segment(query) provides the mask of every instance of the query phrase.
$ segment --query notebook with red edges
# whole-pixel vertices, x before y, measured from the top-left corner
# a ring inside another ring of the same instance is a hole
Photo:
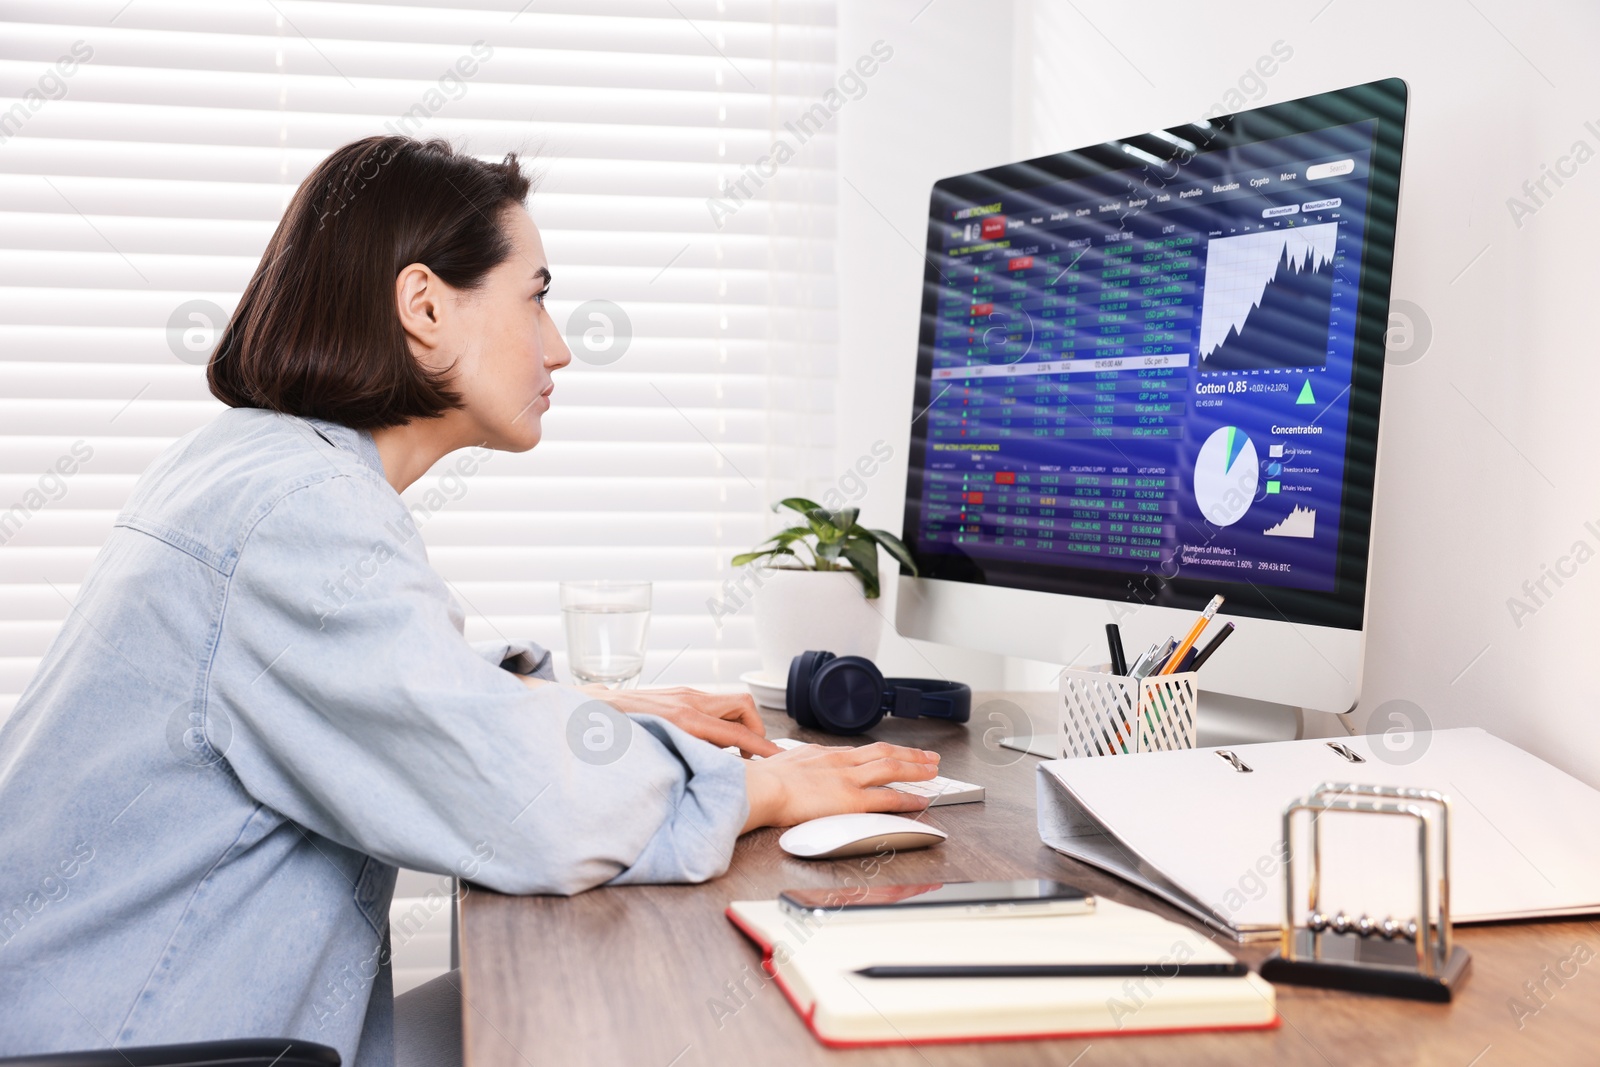
[[[1253,973],[1236,977],[1163,976],[1174,963],[1232,962],[1233,957],[1203,935],[1151,913],[1101,899],[1092,914],[1025,917],[966,917],[911,921],[801,920],[782,912],[775,901],[735,901],[727,910],[728,919],[762,950],[763,966],[813,1035],[825,1046],[837,1048],[1185,1032],[1230,1029],[1272,1029],[1279,1025],[1272,986]],[[853,972],[873,965],[1008,964],[1018,963],[1128,963],[1151,966],[1151,975],[1136,978],[866,978]]]

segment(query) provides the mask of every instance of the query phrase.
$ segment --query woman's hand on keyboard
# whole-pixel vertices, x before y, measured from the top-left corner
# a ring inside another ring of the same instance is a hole
[[[745,766],[750,815],[742,832],[765,826],[787,826],[828,815],[863,812],[910,812],[924,810],[930,799],[882,787],[892,782],[929,780],[938,774],[939,755],[934,752],[879,742],[859,747],[802,746],[758,761],[746,761]]]
[[[578,688],[627,714],[649,714],[665,719],[691,735],[721,747],[735,746],[745,755],[773,756],[783,751],[765,738],[763,724],[750,694],[714,694],[683,687],[636,690],[612,690],[603,685],[579,686]]]

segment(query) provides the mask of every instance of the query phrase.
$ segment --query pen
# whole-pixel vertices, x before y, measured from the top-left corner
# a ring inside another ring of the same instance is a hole
[[[1159,673],[1169,674],[1175,671],[1184,654],[1189,650],[1205,628],[1214,617],[1224,601],[1224,597],[1219,594],[1212,598],[1194,625]]]
[[[1189,669],[1196,670],[1207,660],[1235,629],[1235,624],[1229,621],[1210,642],[1202,649],[1198,653]]]
[[[905,965],[871,966],[856,970],[856,975],[872,978],[962,978],[1067,977],[1235,977],[1249,974],[1248,965],[1238,961],[1226,963],[1068,964],[932,965]]]
[[[1128,667],[1118,625],[1113,623],[1106,625],[1106,629],[1112,672],[1117,675],[1125,676],[1128,672]]]
[[[1164,662],[1172,653],[1178,642],[1169,637],[1165,642],[1158,647],[1152,657],[1143,661],[1130,672],[1131,676],[1141,679],[1155,673],[1157,667]]]
[[[1158,643],[1153,643],[1146,651],[1139,656],[1129,668],[1128,677],[1142,677],[1141,671],[1149,660],[1156,655],[1160,647]]]

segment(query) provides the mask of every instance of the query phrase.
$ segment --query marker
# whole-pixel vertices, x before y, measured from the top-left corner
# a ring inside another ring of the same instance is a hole
[[[1196,670],[1207,661],[1207,660],[1234,630],[1236,625],[1232,622],[1228,622],[1212,640],[1198,653],[1189,669]]]
[[[1128,667],[1118,625],[1113,623],[1106,625],[1106,629],[1112,673],[1124,677],[1128,672]]]
[[[1219,594],[1212,598],[1191,629],[1159,673],[1163,675],[1173,673],[1185,655],[1195,642],[1223,604],[1225,598]]]

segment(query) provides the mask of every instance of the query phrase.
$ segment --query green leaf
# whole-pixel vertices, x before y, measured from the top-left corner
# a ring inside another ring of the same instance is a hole
[[[843,552],[862,584],[865,597],[869,599],[876,599],[880,593],[876,544],[862,539],[853,539],[844,543]]]
[[[761,543],[766,544],[770,543],[777,547],[786,546],[802,538],[812,535],[812,531],[807,527],[794,527],[775,534]]]
[[[820,510],[820,505],[808,499],[799,497],[788,497],[772,505],[772,511],[777,511],[781,508],[786,507],[803,515],[812,510]]]
[[[823,525],[838,534],[846,533],[835,520],[838,512],[831,512],[824,507],[814,507],[805,514],[805,521],[814,526]]]
[[[883,547],[901,566],[905,570],[914,576],[919,574],[918,569],[907,548],[898,537],[884,530],[863,528],[866,535]]]
[[[792,550],[784,547],[775,547],[756,551],[738,554],[732,558],[731,563],[735,567],[744,565],[764,557],[783,555],[798,558]]]
[[[844,537],[845,531],[834,522],[834,513],[819,507],[806,513],[807,520],[813,530],[817,535],[820,541],[827,542],[839,541]]]
[[[882,546],[912,575],[919,573],[908,550],[895,536],[885,531],[868,529],[858,524],[860,509],[852,506],[835,510],[826,508],[807,498],[795,496],[785,498],[772,505],[774,512],[786,508],[804,517],[806,525],[789,527],[767,538],[753,551],[735,556],[733,562],[737,566],[770,556],[788,556],[807,569],[825,571],[849,568],[857,573],[869,598],[879,596],[879,564],[876,547]],[[812,558],[809,564],[789,546],[803,546]]]

